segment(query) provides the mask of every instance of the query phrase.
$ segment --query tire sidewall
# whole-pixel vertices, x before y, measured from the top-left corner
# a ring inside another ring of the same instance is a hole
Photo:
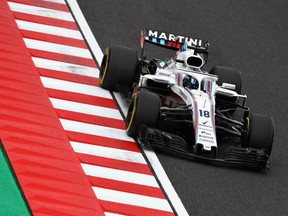
[[[158,121],[159,121],[160,111],[160,99],[158,95],[148,91],[142,91],[139,91],[133,95],[131,102],[129,106],[127,115],[126,124],[126,131],[128,135],[134,137],[136,136],[140,126],[144,125],[148,127],[157,127]]]

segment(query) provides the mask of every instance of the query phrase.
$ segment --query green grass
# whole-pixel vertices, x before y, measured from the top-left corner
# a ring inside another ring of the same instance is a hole
[[[5,151],[3,145],[0,140],[0,215],[6,216],[28,216],[32,215],[29,207],[18,183],[18,181]]]

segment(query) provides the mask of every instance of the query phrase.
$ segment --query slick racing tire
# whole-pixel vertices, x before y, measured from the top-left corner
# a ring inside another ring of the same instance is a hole
[[[224,82],[225,83],[234,85],[235,87],[234,89],[230,89],[240,94],[241,94],[242,86],[241,72],[235,69],[221,66],[214,66],[210,71],[210,72],[208,73],[213,74],[218,76],[218,80],[217,82],[218,86],[222,86]]]
[[[126,131],[128,135],[132,137],[136,137],[139,129],[141,125],[146,125],[144,126],[155,128],[157,125],[159,118],[160,114],[160,110],[161,104],[160,99],[158,95],[151,92],[142,90],[134,94],[128,109],[126,121]]]
[[[209,73],[212,74],[219,76],[217,82],[218,86],[222,86],[224,84],[228,84],[233,85],[230,87],[235,87],[230,89],[238,93],[239,94],[241,94],[242,86],[241,72],[235,69],[221,66],[214,66],[210,71]],[[232,103],[237,103],[239,99],[234,97],[232,98],[227,96],[216,94],[216,106],[219,107],[223,110],[228,109],[230,114],[234,113],[238,106]]]
[[[117,91],[117,85],[122,86],[128,87],[132,87],[133,81],[138,69],[139,62],[138,55],[137,51],[132,49],[120,46],[111,46],[105,49],[105,53],[102,60],[100,70],[100,87],[108,90]]]
[[[267,154],[270,155],[272,150],[274,135],[274,126],[273,119],[270,117],[265,115],[259,114],[250,114],[250,116],[247,120],[247,126],[248,130],[247,143],[244,147],[248,147],[260,149],[264,149]]]

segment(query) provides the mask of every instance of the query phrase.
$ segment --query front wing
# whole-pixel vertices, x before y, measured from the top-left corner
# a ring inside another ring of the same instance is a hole
[[[263,149],[247,148],[235,146],[233,144],[224,151],[223,154],[219,155],[215,152],[214,154],[213,152],[199,153],[188,144],[186,142],[183,138],[177,135],[161,131],[161,130],[153,128],[149,128],[143,125],[140,128],[137,140],[140,145],[151,146],[152,148],[159,149],[173,153],[178,155],[187,159],[196,159],[219,163],[225,164],[236,165],[266,169],[269,169],[269,157]]]

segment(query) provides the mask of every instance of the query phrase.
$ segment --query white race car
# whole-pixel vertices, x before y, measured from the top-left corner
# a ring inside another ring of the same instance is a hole
[[[106,49],[100,68],[100,86],[111,91],[119,91],[126,100],[130,103],[126,119],[126,130],[128,135],[136,138],[139,144],[151,146],[156,149],[162,149],[189,158],[196,158],[231,164],[238,164],[256,167],[267,168],[269,164],[268,160],[271,153],[274,135],[274,126],[272,118],[264,115],[251,113],[246,106],[246,95],[241,94],[242,81],[240,71],[230,68],[218,66],[213,67],[209,72],[202,70],[207,60],[209,43],[203,40],[151,30],[141,30],[141,54],[139,58],[136,50],[120,46],[111,46]],[[176,51],[171,57],[165,60],[155,59],[147,60],[145,50],[146,41]]]

